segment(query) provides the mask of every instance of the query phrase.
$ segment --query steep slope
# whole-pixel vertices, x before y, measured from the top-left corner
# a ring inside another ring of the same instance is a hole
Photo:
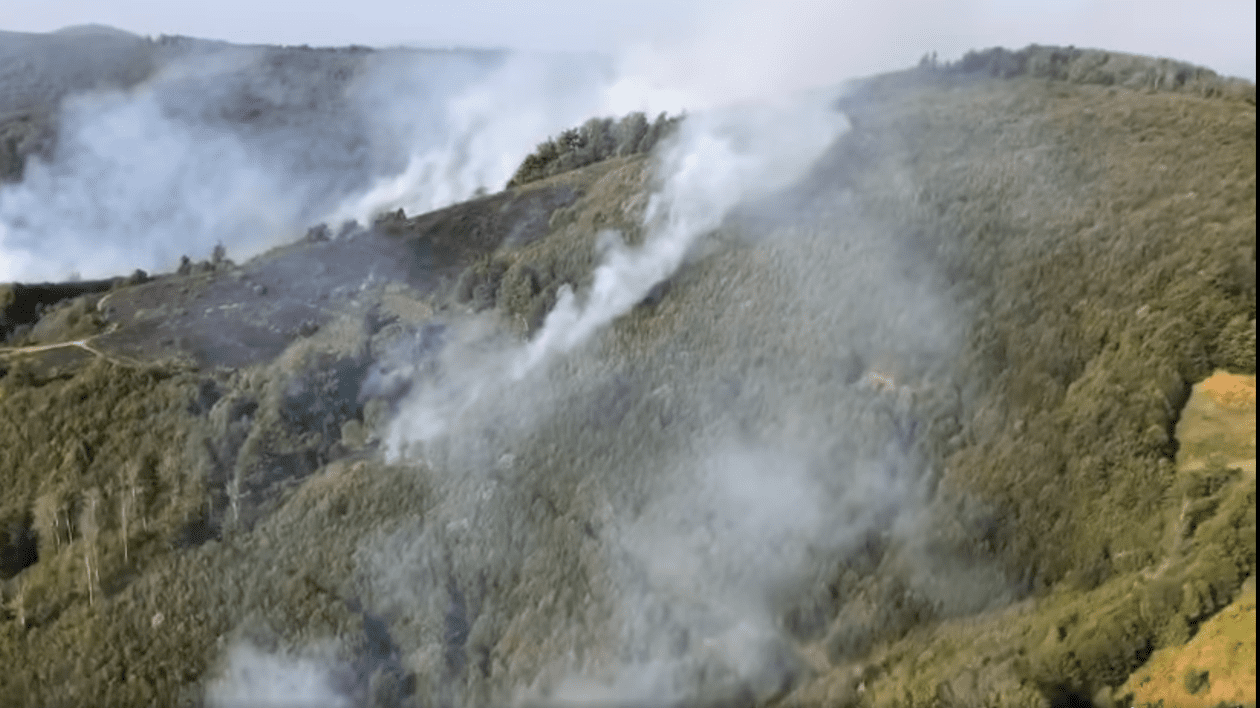
[[[1,567],[9,618],[0,630],[0,694],[20,705],[249,705],[271,690],[308,705],[686,705],[1037,706],[1075,699],[1105,701],[1149,660],[1186,643],[1236,598],[1255,569],[1255,477],[1224,459],[1178,469],[1178,425],[1194,385],[1217,369],[1255,375],[1255,90],[1171,64],[1101,53],[1036,49],[973,55],[954,67],[924,67],[855,84],[839,103],[852,125],[797,185],[740,206],[690,251],[682,267],[597,338],[529,378],[504,377],[505,352],[538,335],[566,292],[587,293],[610,254],[642,244],[661,154],[615,158],[426,215],[396,214],[330,241],[324,231],[241,265],[212,261],[146,282],[127,280],[52,307],[0,356],[0,518],[9,530]],[[420,424],[433,396],[464,401],[433,436]]]

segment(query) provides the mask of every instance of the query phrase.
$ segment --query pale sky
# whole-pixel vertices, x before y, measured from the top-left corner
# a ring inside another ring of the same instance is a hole
[[[744,28],[739,42],[757,43],[759,33],[777,34],[780,43],[798,31],[819,48],[804,54],[825,62],[831,45],[847,45],[865,61],[848,60],[846,69],[863,72],[904,68],[928,51],[937,50],[942,59],[953,58],[968,49],[999,45],[1016,49],[1032,42],[1092,47],[1171,57],[1203,65],[1225,74],[1255,78],[1255,3],[1245,0],[959,0],[950,3],[925,0],[411,0],[165,0],[0,0],[0,30],[45,32],[76,24],[103,23],[143,35],[177,34],[246,43],[379,46],[392,45],[487,47],[580,51],[683,45],[718,24]]]

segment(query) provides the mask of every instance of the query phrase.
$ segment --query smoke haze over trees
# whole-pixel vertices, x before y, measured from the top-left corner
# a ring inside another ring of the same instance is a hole
[[[0,663],[0,702],[123,705],[608,706],[1039,706],[1068,701],[1131,705],[1154,662],[1245,622],[1255,569],[1254,434],[1255,329],[1255,85],[1182,62],[1062,46],[984,49],[854,80],[843,57],[862,56],[867,22],[789,30],[816,16],[737,15],[654,55],[602,60],[527,53],[258,47],[107,32],[0,36],[0,54],[27,59],[49,83],[11,77],[0,127],[7,182],[0,187],[0,280],[91,280],[0,284]],[[1227,700],[1238,681],[1222,663],[1186,675],[1167,700]],[[732,52],[761,30],[768,43],[745,55]],[[1238,375],[1215,388],[1202,384],[1217,369]]]

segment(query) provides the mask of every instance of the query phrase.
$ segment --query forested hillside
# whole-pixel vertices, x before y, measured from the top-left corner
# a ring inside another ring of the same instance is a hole
[[[844,127],[791,183],[751,192],[685,248],[645,293],[583,340],[547,339],[571,310],[577,323],[608,296],[604,282],[660,243],[670,163],[697,117],[600,117],[538,146],[505,189],[426,213],[389,212],[368,225],[329,225],[239,264],[224,251],[171,272],[43,287],[0,285],[0,579],[0,705],[621,706],[882,706],[1255,705],[1255,85],[1175,62],[1096,51],[1035,47],[983,52],[850,83],[829,100]],[[56,133],[32,108],[9,123],[8,179]]]

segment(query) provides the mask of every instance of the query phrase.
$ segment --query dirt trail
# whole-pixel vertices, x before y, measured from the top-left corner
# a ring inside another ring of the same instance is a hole
[[[68,347],[76,347],[116,365],[135,367],[144,366],[141,362],[116,355],[105,353],[91,344],[95,337],[78,340],[20,347],[14,347],[0,348],[0,356],[17,356],[28,355]]]

